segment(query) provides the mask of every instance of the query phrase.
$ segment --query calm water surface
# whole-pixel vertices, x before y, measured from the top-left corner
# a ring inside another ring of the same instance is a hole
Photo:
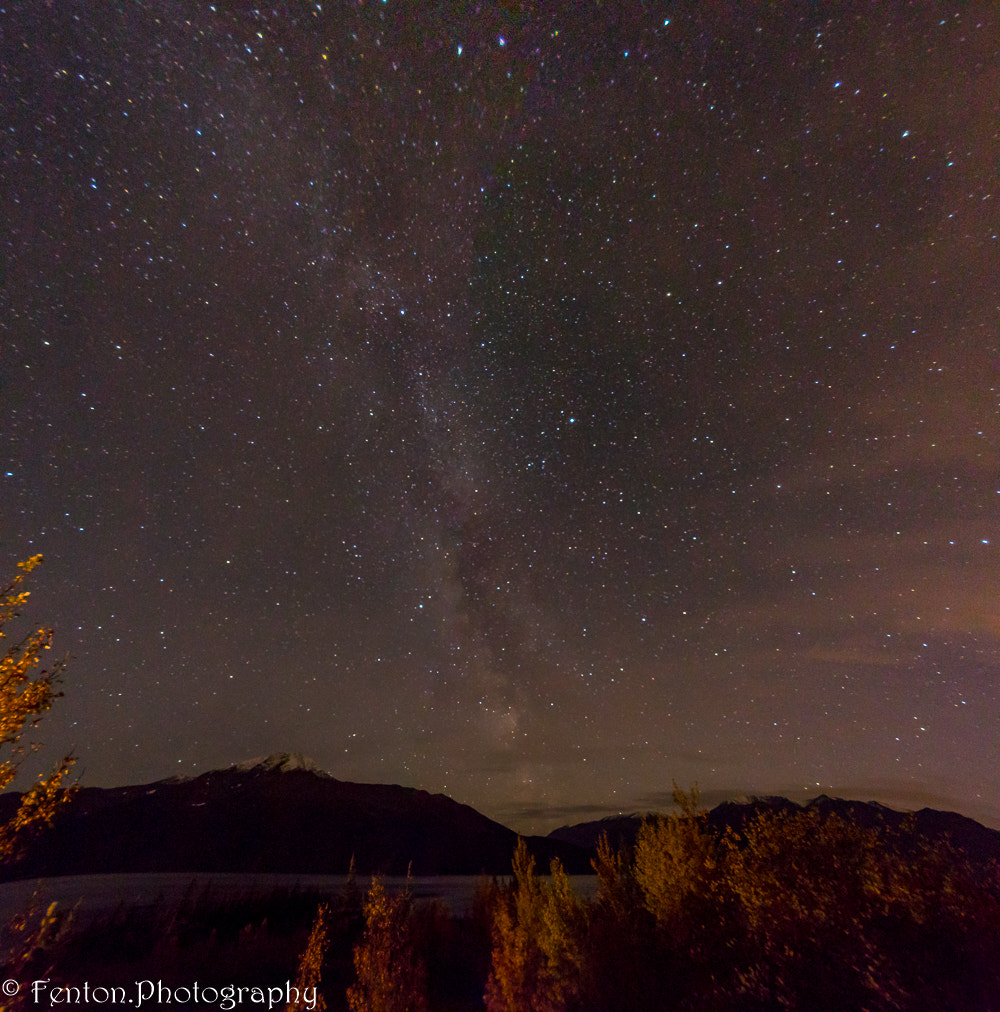
[[[76,908],[78,923],[106,914],[120,906],[176,905],[187,895],[200,896],[207,890],[214,901],[266,895],[277,890],[313,891],[325,897],[340,897],[350,881],[349,876],[222,873],[147,873],[143,874],[106,874],[57,877],[0,884],[0,922],[8,920],[34,901],[43,907],[55,901],[63,908]],[[417,900],[439,899],[456,915],[468,912],[480,876],[428,876],[409,879],[409,887]],[[597,893],[597,876],[572,876],[571,880],[578,895],[588,899]],[[390,890],[400,891],[408,887],[406,877],[388,876],[384,880]],[[356,876],[355,887],[365,891],[371,879],[365,876]]]

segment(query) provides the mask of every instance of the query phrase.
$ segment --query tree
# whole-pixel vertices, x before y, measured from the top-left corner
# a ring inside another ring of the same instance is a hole
[[[25,757],[38,746],[24,741],[25,735],[37,725],[54,701],[63,694],[56,689],[64,664],[58,661],[50,669],[40,668],[42,652],[51,649],[52,629],[39,629],[7,649],[0,663],[0,750],[10,749],[7,757],[0,761],[0,791],[7,789],[14,780]],[[26,841],[35,830],[50,824],[60,804],[68,799],[69,793],[61,788],[74,760],[66,755],[52,773],[39,779],[22,797],[16,813],[8,822],[0,827],[0,863],[12,862],[19,856]],[[20,572],[0,593],[0,639],[7,638],[3,628],[17,615],[31,593],[20,588],[25,576],[41,563],[42,555],[37,555],[17,565]]]
[[[697,786],[688,794],[674,783],[673,799],[680,812],[645,821],[640,829],[635,846],[635,878],[641,889],[646,907],[660,926],[678,945],[687,946],[704,933],[706,918],[711,919],[714,881],[718,857],[716,840],[706,827],[698,808]]]
[[[514,881],[508,891],[499,897],[494,913],[492,964],[485,997],[488,1012],[562,1012],[577,998],[580,988],[582,955],[580,941],[585,913],[558,858],[551,861],[551,883],[543,883],[535,872],[535,862],[523,838],[519,838],[513,861]]]
[[[718,877],[719,905],[730,912],[724,961],[721,950],[715,962],[731,971],[726,990],[732,1004],[746,1010],[783,1008],[836,1009],[975,1009],[999,1007],[1000,881],[997,863],[977,867],[945,841],[917,840],[912,821],[893,831],[884,826],[863,826],[850,819],[810,808],[796,811],[761,811],[722,841]]]
[[[663,951],[657,940],[657,922],[646,906],[641,888],[636,880],[634,862],[630,850],[613,850],[606,835],[602,833],[592,865],[598,879],[598,893],[588,909],[583,968],[583,1009],[604,1012],[639,1012],[643,1009],[667,1010],[673,1007],[676,985],[671,975],[665,972]]]
[[[307,945],[300,959],[295,987],[295,997],[286,1008],[286,1012],[299,1012],[307,1008],[315,1012],[325,1012],[327,1006],[325,1000],[319,989],[322,978],[322,971],[328,945],[330,912],[328,904],[322,903],[318,907]]]
[[[25,735],[36,726],[61,693],[55,688],[64,666],[59,661],[49,669],[40,668],[42,652],[51,648],[52,629],[39,629],[7,649],[0,661],[0,751],[9,750],[6,758],[0,759],[0,792],[6,790],[16,778],[21,762],[38,746],[24,741]],[[50,823],[59,807],[70,795],[60,788],[74,761],[67,755],[48,777],[42,777],[23,795],[13,816],[0,827],[0,865],[16,860],[33,832]],[[41,914],[32,906],[13,919],[0,934],[0,949],[6,949],[8,957],[4,972],[15,978],[56,943],[66,924],[53,904]],[[16,617],[30,593],[20,588],[24,578],[43,560],[40,554],[18,564],[20,572],[0,593],[0,639],[8,638],[3,628]],[[0,998],[0,1012],[24,1005],[22,995],[13,999]]]
[[[393,895],[388,894],[382,879],[374,877],[364,904],[365,932],[354,951],[356,982],[347,991],[348,1006],[354,1012],[427,1012],[426,969],[417,951],[412,914],[412,899],[409,892]]]

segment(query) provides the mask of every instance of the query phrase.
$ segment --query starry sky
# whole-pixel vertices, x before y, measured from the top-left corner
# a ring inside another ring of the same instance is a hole
[[[73,746],[83,784],[112,785],[194,774],[273,750],[302,751],[337,777],[441,790],[524,832],[665,803],[674,780],[712,800],[744,793],[831,794],[953,809],[1000,826],[1000,627],[998,549],[998,7],[960,4],[368,3],[26,2],[0,5],[2,104],[0,556],[5,570],[41,551],[25,621],[54,626],[56,651],[71,654],[62,698],[40,727],[41,763]]]

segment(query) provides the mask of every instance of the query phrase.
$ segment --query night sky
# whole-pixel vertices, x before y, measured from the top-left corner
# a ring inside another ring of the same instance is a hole
[[[397,783],[446,793],[522,831],[665,804],[673,784],[699,784],[707,802],[740,793],[829,794],[954,809],[1000,826],[1000,596],[998,592],[998,124],[1000,7],[960,4],[278,3],[274,5],[61,0],[0,7],[2,93],[0,562],[9,577],[17,560],[44,553],[24,620],[54,627],[56,652],[71,654],[63,697],[38,729],[44,762],[73,746],[83,784],[111,785],[193,774],[275,750],[302,751],[338,778]]]

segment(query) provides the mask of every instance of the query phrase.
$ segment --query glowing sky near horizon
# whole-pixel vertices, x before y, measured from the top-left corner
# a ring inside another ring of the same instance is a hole
[[[41,726],[47,757],[75,746],[85,784],[117,784],[199,772],[264,752],[299,750],[342,779],[396,782],[444,792],[525,831],[664,803],[673,782],[699,784],[708,799],[733,792],[828,793],[953,809],[1000,826],[995,784],[1000,752],[997,423],[998,10],[990,6],[524,5],[293,4],[252,10],[222,3],[100,4],[63,1],[1,7],[3,112],[0,538],[5,566],[42,551],[28,614],[72,654],[63,698]]]

